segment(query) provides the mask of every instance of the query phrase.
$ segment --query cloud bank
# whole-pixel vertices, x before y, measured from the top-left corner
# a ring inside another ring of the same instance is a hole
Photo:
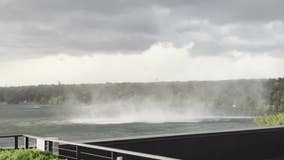
[[[124,0],[111,1],[89,0],[80,1],[74,0],[50,0],[46,1],[30,0],[0,0],[0,85],[13,85],[63,82],[70,83],[88,83],[112,81],[114,82],[129,81],[206,80],[244,78],[266,78],[284,76],[280,68],[283,66],[284,26],[283,1],[279,0],[216,0],[212,1],[206,0],[146,0],[142,1]]]
[[[0,0],[0,51],[1,59],[14,58],[27,58],[54,54],[67,53],[70,55],[91,55],[103,52],[106,54],[140,54],[150,48],[152,45],[160,42],[169,41],[177,46],[182,46],[192,42],[196,43],[191,53],[195,55],[215,55],[226,54],[235,50],[252,54],[270,54],[279,56],[283,55],[284,34],[282,7],[284,2],[280,0],[250,0],[246,1],[220,0],[209,1],[189,0],[175,0],[177,1],[165,0],[161,1],[155,0],[136,1],[126,0],[111,1],[87,0],[82,1],[70,0],[51,0],[47,1],[27,0],[20,1],[12,0]]]
[[[270,55],[252,55],[237,51],[230,52],[230,54],[217,56],[194,56],[191,52],[195,46],[193,42],[184,47],[177,48],[171,43],[157,43],[139,55],[127,54],[100,54],[89,56],[85,56],[79,57],[62,54],[34,59],[18,60],[0,63],[0,71],[1,75],[0,84],[6,85],[25,85],[40,84],[45,83],[47,84],[60,82],[65,83],[85,83],[126,82],[139,82],[162,81],[175,81],[198,80],[217,80],[247,78],[271,78],[280,76],[284,76],[282,67],[284,61],[284,57],[274,57]]]

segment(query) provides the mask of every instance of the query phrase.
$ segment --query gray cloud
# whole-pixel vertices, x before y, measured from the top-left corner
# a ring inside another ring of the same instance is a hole
[[[46,1],[30,0],[0,0],[0,55],[15,57],[21,55],[21,57],[38,56],[62,53],[67,53],[75,55],[102,53],[125,53],[129,54],[134,53],[138,53],[147,49],[156,42],[169,41],[179,46],[194,42],[194,46],[192,52],[193,55],[213,55],[226,54],[235,50],[254,54],[258,54],[262,53],[276,55],[282,55],[284,43],[284,14],[282,14],[282,8],[284,1],[278,0],[243,0],[239,1],[227,0],[153,0],[136,1],[130,0],[118,0],[114,1],[108,0],[101,1],[97,0],[86,0],[82,1],[74,0],[50,0]]]

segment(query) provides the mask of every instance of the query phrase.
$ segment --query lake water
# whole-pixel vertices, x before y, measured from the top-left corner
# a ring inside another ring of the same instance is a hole
[[[228,117],[224,116],[199,117],[198,119],[180,120],[174,121],[153,121],[155,122],[147,121],[119,121],[115,118],[113,122],[107,121],[92,121],[96,115],[90,114],[85,114],[80,113],[80,109],[73,109],[70,113],[68,106],[51,106],[29,105],[8,105],[2,104],[0,107],[0,135],[19,134],[28,134],[40,136],[55,137],[65,140],[80,141],[84,141],[92,139],[119,138],[126,137],[164,134],[181,133],[194,133],[218,131],[241,129],[254,128],[258,127],[253,122],[251,117],[236,117],[232,116]],[[127,118],[127,114],[123,116]],[[85,113],[88,113],[85,108]],[[81,122],[79,118],[83,119]],[[92,110],[89,107],[88,110]],[[73,119],[78,116],[78,118]]]

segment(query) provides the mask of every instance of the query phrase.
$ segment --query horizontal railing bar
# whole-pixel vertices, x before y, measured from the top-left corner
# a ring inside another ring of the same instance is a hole
[[[132,151],[125,150],[113,148],[101,146],[96,145],[82,144],[60,140],[58,140],[47,138],[40,137],[28,135],[23,135],[26,137],[38,139],[43,139],[47,141],[57,142],[57,143],[73,145],[78,146],[89,148],[101,150],[114,152],[119,153],[125,154],[128,155],[132,155],[134,156],[147,158],[154,159],[172,160],[179,160],[175,158],[170,158],[168,157],[155,155],[144,153]]]
[[[99,155],[86,152],[80,152],[80,154],[90,155],[91,156],[103,158],[108,159],[112,159],[112,157],[110,157]]]
[[[82,154],[91,155],[91,156],[103,158],[108,159],[113,159],[110,157],[104,156],[90,153],[86,152],[79,152]],[[63,150],[64,151],[76,153],[78,151],[74,150],[66,149],[55,147],[54,148],[54,149]]]
[[[34,139],[47,139],[44,137],[42,137],[30,135],[23,134],[25,135],[22,136],[27,137]]]
[[[81,152],[79,153],[90,155],[97,157],[105,158],[108,159],[113,159],[110,157],[104,156],[90,153],[86,152]],[[78,151],[75,150],[65,149],[57,147],[54,147],[54,149],[56,149],[70,152],[76,153]]]
[[[1,149],[8,150],[14,150],[16,148],[12,147],[4,147],[0,146]],[[25,149],[23,148],[17,148],[20,149]]]
[[[0,135],[0,138],[10,138],[19,137],[23,137],[23,135]]]
[[[66,151],[76,153],[76,150],[65,149],[57,147],[52,147],[55,149]]]

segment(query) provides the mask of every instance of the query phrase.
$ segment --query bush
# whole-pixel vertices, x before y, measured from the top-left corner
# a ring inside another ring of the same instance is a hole
[[[255,118],[254,121],[254,122],[260,126],[273,126],[284,125],[284,113],[278,113],[280,114],[270,115],[266,115],[259,117]]]
[[[0,150],[0,160],[60,160],[57,157],[49,153],[40,151],[35,149],[27,149],[25,150],[22,149],[18,150]]]

